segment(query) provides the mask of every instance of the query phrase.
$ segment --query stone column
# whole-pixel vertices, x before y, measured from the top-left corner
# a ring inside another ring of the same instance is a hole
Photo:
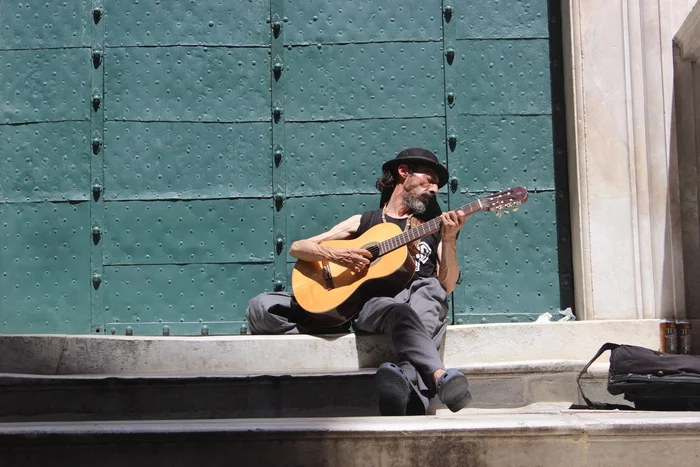
[[[635,319],[685,316],[685,305],[678,177],[673,130],[673,37],[696,0],[562,0],[564,15],[564,49],[569,51],[566,65],[569,159],[576,306],[579,319]]]

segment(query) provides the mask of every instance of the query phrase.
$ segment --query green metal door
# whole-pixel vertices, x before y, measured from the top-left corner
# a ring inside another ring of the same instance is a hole
[[[262,291],[287,289],[293,259],[285,253],[291,241],[313,235],[360,211],[379,206],[374,186],[381,164],[405,147],[420,146],[435,151],[454,177],[440,197],[445,209],[516,184],[531,189],[530,202],[509,218],[477,214],[460,237],[462,280],[452,299],[456,322],[528,320],[545,311],[557,311],[571,302],[566,185],[558,57],[557,2],[502,0],[453,3],[441,0],[306,0],[157,1],[111,0],[18,3],[0,0],[0,79],[2,86],[0,205],[2,333],[53,332],[183,335],[246,332],[244,313],[248,299]]]
[[[454,104],[447,107],[448,134],[455,137],[454,145],[448,145],[448,159],[453,178],[450,201],[451,208],[463,205],[478,198],[512,186],[526,186],[530,192],[529,201],[516,212],[499,217],[481,214],[472,218],[460,239],[459,250],[463,279],[454,295],[454,316],[457,323],[520,321],[533,321],[540,313],[549,312],[558,317],[559,309],[571,306],[572,297],[565,152],[560,64],[561,60],[558,5],[548,8],[547,0],[496,0],[485,2],[468,2],[455,11],[445,28],[446,43],[454,50],[454,63],[446,65],[446,81],[455,94]]]

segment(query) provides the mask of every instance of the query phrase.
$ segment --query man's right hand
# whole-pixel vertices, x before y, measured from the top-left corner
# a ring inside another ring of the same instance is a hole
[[[336,248],[330,248],[330,256],[329,260],[350,270],[356,272],[358,272],[369,265],[372,255],[367,249],[343,248]]]

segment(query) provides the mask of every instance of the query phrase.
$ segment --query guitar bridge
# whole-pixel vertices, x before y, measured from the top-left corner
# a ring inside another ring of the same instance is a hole
[[[327,262],[323,262],[322,272],[323,276],[326,288],[326,289],[331,290],[329,289],[334,289],[335,287],[332,277],[330,266]]]

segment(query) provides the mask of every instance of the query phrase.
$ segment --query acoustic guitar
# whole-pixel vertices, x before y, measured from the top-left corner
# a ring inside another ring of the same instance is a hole
[[[414,259],[409,253],[406,245],[440,230],[442,221],[437,217],[404,232],[394,223],[383,223],[374,226],[357,238],[349,240],[332,240],[321,242],[323,246],[365,249],[372,254],[369,266],[358,272],[353,271],[337,264],[324,261],[306,261],[298,260],[292,272],[292,289],[297,302],[309,315],[314,324],[322,327],[339,325],[353,318],[359,311],[365,300],[372,296],[394,296],[412,279],[415,269]],[[482,211],[495,211],[498,215],[527,201],[528,193],[524,187],[515,187],[477,200],[459,208],[466,214]]]

